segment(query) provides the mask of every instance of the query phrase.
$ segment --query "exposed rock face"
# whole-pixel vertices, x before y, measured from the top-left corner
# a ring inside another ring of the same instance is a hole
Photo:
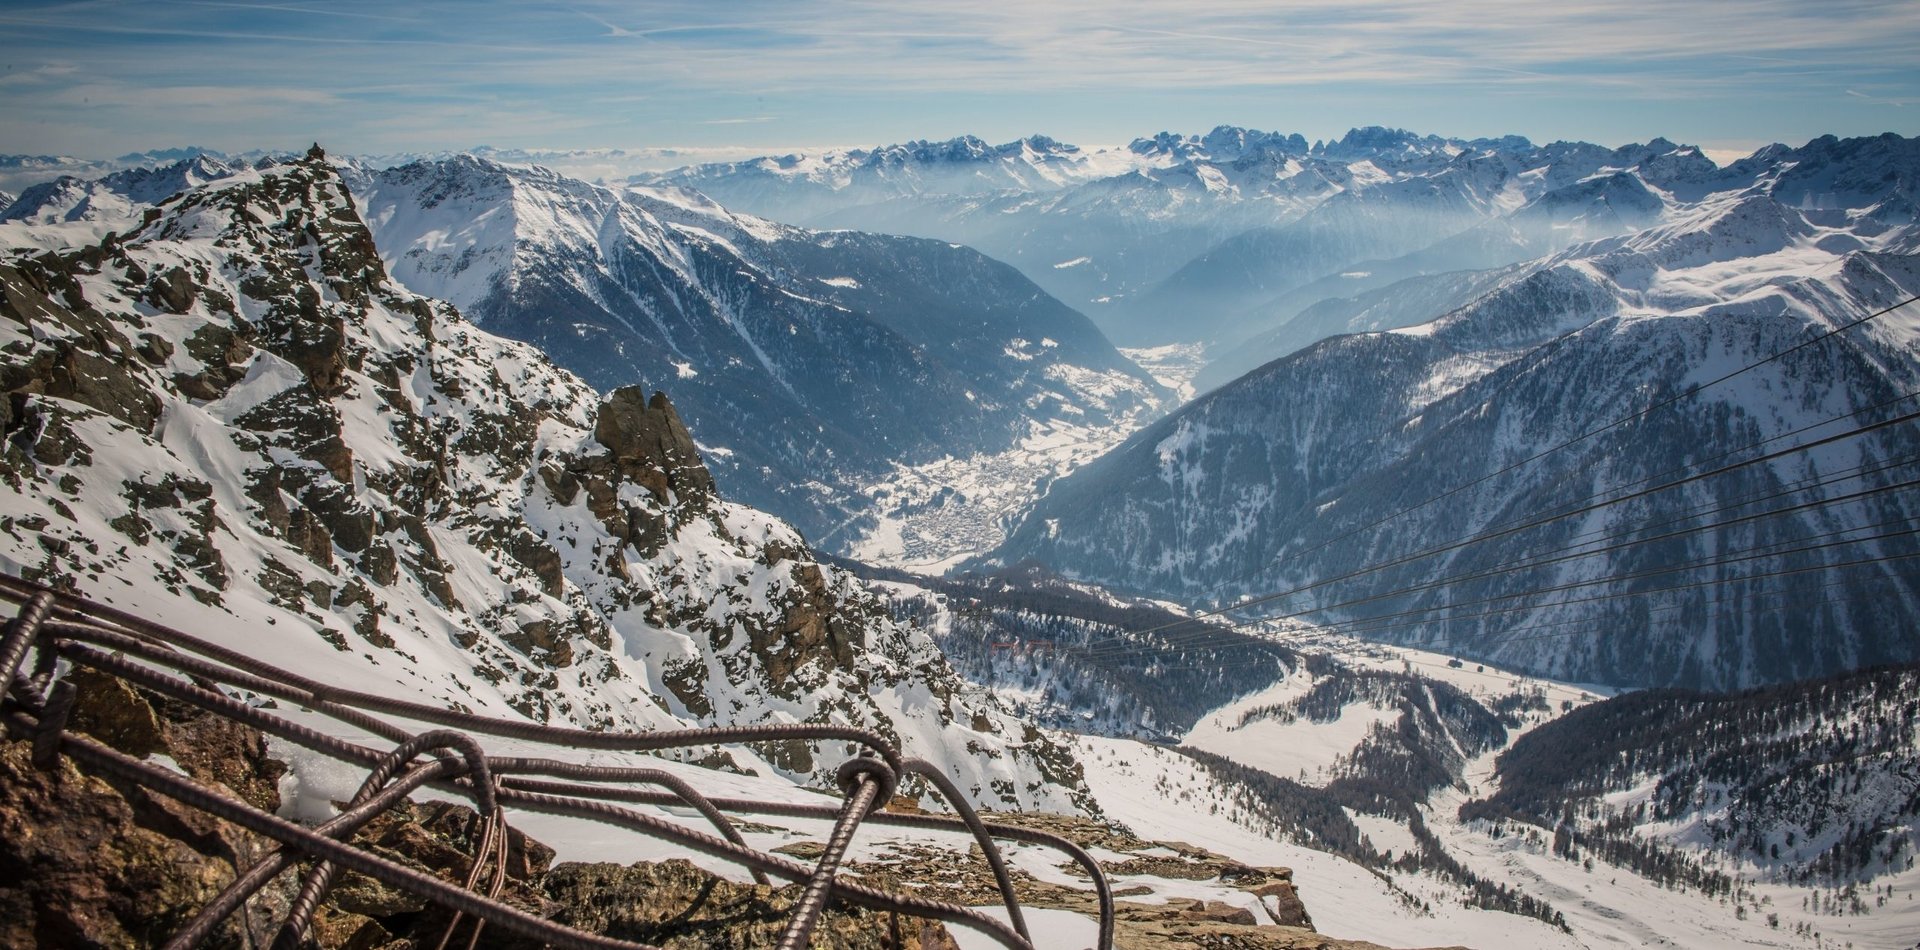
[[[679,500],[698,504],[709,500],[714,492],[713,478],[701,460],[694,441],[664,392],[656,392],[650,401],[643,401],[643,389],[629,386],[614,390],[599,410],[594,429],[595,439],[613,452],[618,472],[627,480],[647,488],[662,504]]]
[[[105,781],[85,776],[64,760],[52,771],[39,771],[30,764],[28,743],[10,742],[0,749],[0,900],[0,943],[16,947],[47,946],[131,948],[158,945],[231,879],[231,870],[217,865],[214,857],[155,829],[170,819],[159,801],[147,800],[144,808]]]
[[[1086,848],[1120,853],[1124,857],[1101,862],[1110,881],[1117,881],[1115,946],[1124,950],[1205,950],[1236,948],[1247,950],[1380,950],[1375,944],[1330,938],[1316,932],[1295,887],[1290,868],[1255,868],[1184,843],[1144,841],[1121,827],[1071,816],[1009,813],[987,816],[993,821],[1020,825],[1065,837]],[[928,847],[908,846],[881,859],[852,866],[867,882],[890,888],[908,885],[924,896],[971,905],[996,905],[1001,900],[988,864],[976,847],[964,858]],[[1123,886],[1128,875],[1212,883],[1247,893],[1253,900],[1235,902],[1180,898],[1152,904],[1127,900],[1149,890]],[[1016,868],[1012,876],[1024,907],[1067,910],[1088,915],[1098,914],[1093,891],[1046,882]],[[800,842],[778,849],[805,861],[819,855],[820,844]],[[1084,871],[1068,862],[1059,869],[1084,881]]]
[[[798,885],[776,888],[718,880],[684,860],[622,866],[606,863],[561,865],[544,878],[543,887],[549,898],[561,906],[553,920],[609,936],[653,944],[672,950],[700,950],[712,947],[767,948],[777,946],[800,890]],[[815,928],[812,945],[850,950],[958,950],[944,926],[936,922],[853,908],[831,914]],[[506,938],[495,945],[504,948],[534,950],[539,944]]]
[[[232,879],[235,865],[248,866],[272,846],[263,838],[128,784],[86,775],[63,757],[48,771],[30,763],[30,742],[9,741],[0,746],[0,946],[138,948],[159,945]],[[81,670],[72,677],[79,689],[71,726],[134,757],[166,756],[196,780],[270,812],[281,805],[276,783],[285,766],[267,757],[263,738],[255,731],[175,703],[150,700],[116,678]],[[284,907],[289,894],[271,890],[260,901],[263,908]],[[236,946],[241,936],[237,921],[222,929],[221,945]]]

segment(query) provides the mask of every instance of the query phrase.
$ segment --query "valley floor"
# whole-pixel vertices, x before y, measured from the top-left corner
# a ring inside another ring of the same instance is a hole
[[[831,535],[818,539],[821,546],[845,548],[849,557],[871,564],[939,575],[964,560],[992,549],[1003,540],[1010,520],[1044,493],[1046,485],[1104,454],[1140,429],[1193,396],[1192,381],[1206,362],[1198,343],[1122,351],[1175,394],[1163,404],[1139,407],[1113,425],[1091,426],[1060,420],[1034,425],[1025,440],[1005,451],[962,458],[951,456],[915,466],[896,465],[892,476],[865,489],[879,521],[851,542]]]

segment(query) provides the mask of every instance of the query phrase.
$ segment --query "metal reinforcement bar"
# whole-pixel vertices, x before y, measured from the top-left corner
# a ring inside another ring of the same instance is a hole
[[[928,762],[904,757],[891,741],[871,730],[816,724],[711,727],[651,732],[593,731],[481,716],[344,689],[315,681],[135,615],[1,574],[0,602],[18,606],[0,633],[0,720],[12,738],[32,741],[34,764],[49,768],[61,755],[267,837],[280,845],[245,870],[165,945],[166,950],[188,950],[204,942],[253,895],[303,860],[312,861],[272,946],[300,947],[339,869],[351,870],[414,894],[455,913],[438,946],[454,946],[455,931],[472,919],[464,947],[478,947],[483,927],[493,926],[560,948],[647,950],[647,945],[600,936],[529,915],[497,899],[506,882],[508,808],[596,821],[668,841],[683,849],[732,862],[764,885],[773,877],[804,884],[780,941],[781,950],[805,948],[823,912],[834,903],[931,919],[976,930],[1015,950],[1033,950],[1033,941],[997,840],[1056,848],[1088,871],[1101,909],[1097,950],[1112,950],[1114,928],[1112,892],[1097,861],[1062,836],[982,820],[951,780]],[[267,813],[155,764],[138,760],[64,728],[78,693],[70,671],[89,668],[368,771],[362,786],[337,817],[312,828]],[[561,748],[640,752],[775,740],[840,741],[862,747],[835,776],[843,798],[839,806],[705,796],[677,776],[656,768],[581,765],[556,759],[490,755],[475,735],[503,737]],[[1010,924],[966,906],[881,890],[843,878],[842,865],[857,829],[866,824],[970,833],[980,846],[996,881]],[[352,844],[355,832],[426,787],[472,800],[481,843],[462,887],[407,867]],[[748,846],[729,814],[831,820],[828,845],[812,867]],[[284,700],[391,743],[385,750],[342,739],[231,697],[221,687]],[[948,802],[955,817],[881,811],[904,776],[916,776]],[[689,806],[714,827],[715,836],[622,805]],[[423,731],[387,720],[384,715],[437,726]]]

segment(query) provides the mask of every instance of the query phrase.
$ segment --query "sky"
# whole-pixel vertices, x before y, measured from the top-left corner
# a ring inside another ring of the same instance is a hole
[[[1462,138],[1510,134],[1617,145],[1664,136],[1728,158],[1775,140],[1795,145],[1821,134],[1920,133],[1920,4],[1910,0],[1567,0],[1518,3],[1505,0],[1183,0],[1175,2],[896,0],[583,0],[571,3],[162,0],[0,0],[0,154],[66,154],[89,159],[190,144],[229,151],[296,148],[317,140],[336,153],[383,154],[478,147],[671,149],[665,158],[718,157],[976,135],[997,143],[1036,133],[1083,145],[1117,144],[1161,131],[1200,133],[1222,123],[1331,139],[1358,125],[1385,125]]]

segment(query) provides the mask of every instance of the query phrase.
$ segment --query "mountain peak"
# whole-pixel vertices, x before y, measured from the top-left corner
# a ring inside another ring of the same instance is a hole
[[[1405,129],[1376,126],[1351,128],[1339,141],[1326,143],[1324,153],[1333,157],[1357,156],[1362,157],[1376,153],[1408,151],[1417,145],[1439,145],[1442,140],[1432,136],[1420,136]]]
[[[1288,134],[1221,125],[1213,129],[1200,140],[1210,158],[1218,161],[1235,161],[1272,155],[1299,156],[1307,154],[1310,148],[1305,138],[1297,133]]]

